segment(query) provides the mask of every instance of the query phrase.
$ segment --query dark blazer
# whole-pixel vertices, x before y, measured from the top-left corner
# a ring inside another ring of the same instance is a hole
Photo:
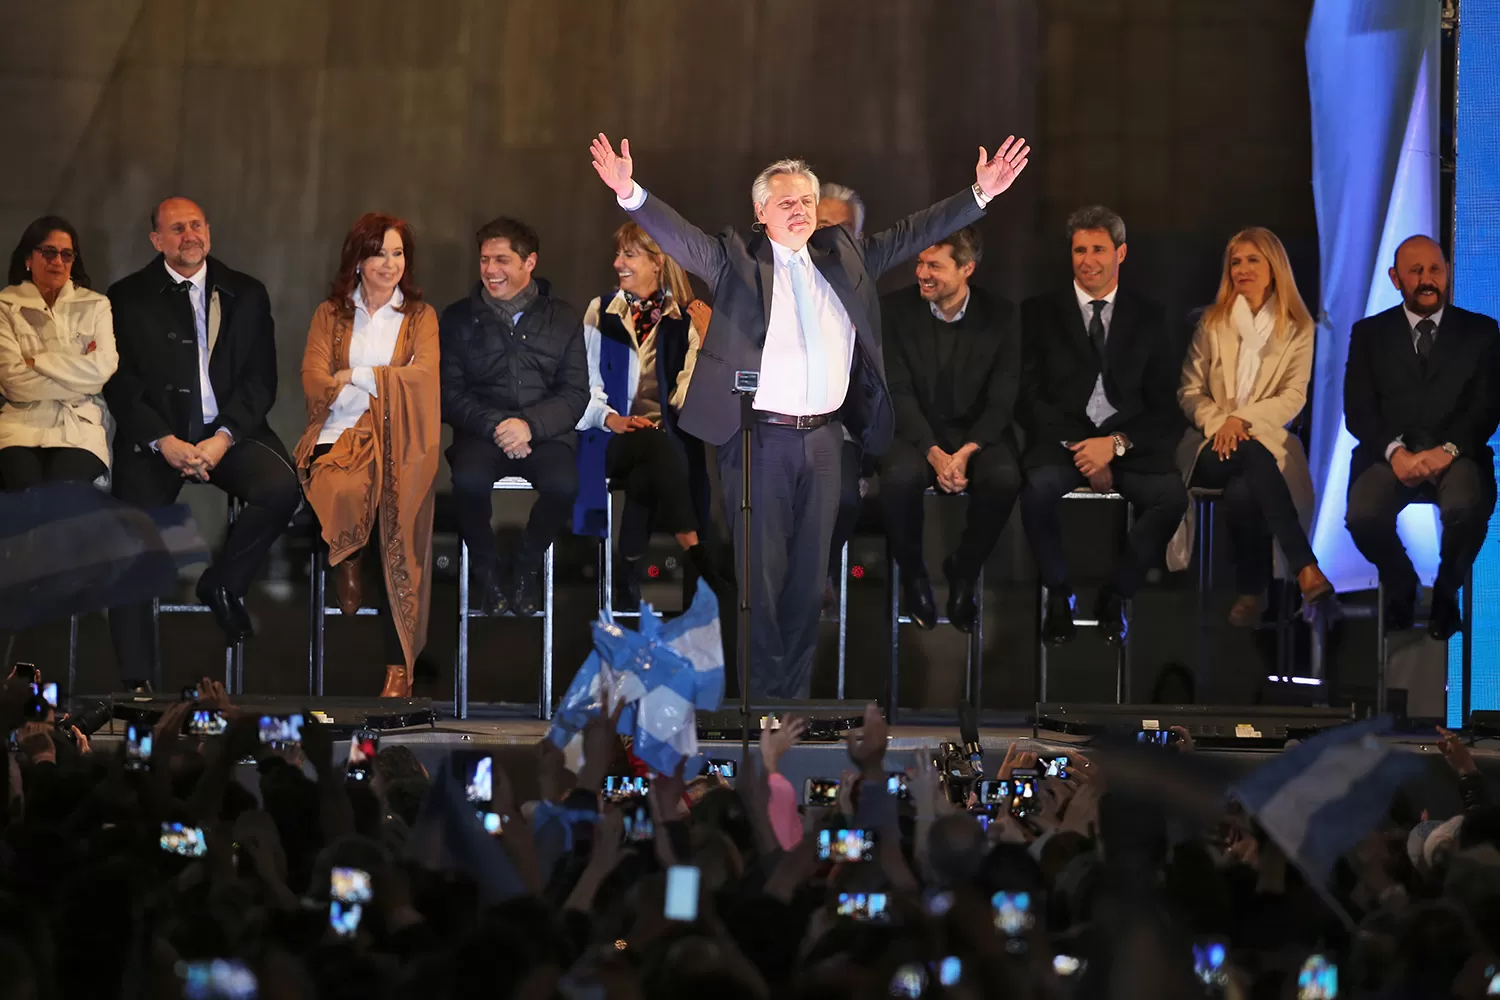
[[[955,335],[954,351],[946,371],[940,368],[932,333],[937,321],[914,285],[881,298],[886,370],[894,407],[896,436],[913,444],[923,456],[933,444],[951,453],[971,441],[983,446],[1004,442],[1014,447],[1013,417],[1020,377],[1020,345],[1012,302],[971,285],[969,301],[962,322],[950,328]]]
[[[732,229],[711,237],[683,218],[658,197],[648,194],[644,203],[629,215],[659,242],[665,252],[710,285],[713,295],[713,313],[680,417],[681,429],[713,445],[724,445],[740,427],[740,405],[732,390],[736,370],[759,371],[774,283],[774,257],[770,240],[761,233],[747,239]],[[886,231],[854,240],[841,225],[817,230],[807,244],[810,257],[846,309],[856,333],[849,391],[840,414],[845,424],[870,455],[883,454],[892,438],[894,421],[882,358],[880,318],[876,280],[886,270],[984,215],[970,188],[905,219]]]
[[[117,371],[102,390],[116,423],[115,462],[130,461],[132,456],[148,454],[150,443],[170,434],[191,442],[197,432],[206,437],[223,427],[239,442],[252,437],[281,446],[266,420],[277,393],[275,329],[266,288],[260,281],[209,257],[205,289],[210,300],[217,291],[221,321],[209,362],[209,378],[219,410],[216,422],[202,428],[196,329],[185,326],[174,297],[183,294],[175,289],[160,254],[150,264],[113,284],[108,290],[120,360]]]
[[[446,307],[440,319],[442,416],[458,434],[489,439],[500,421],[517,416],[527,422],[535,440],[557,439],[574,448],[576,441],[575,427],[589,400],[589,374],[580,313],[572,305],[551,295],[548,282],[535,278],[539,293],[537,300],[522,314],[512,334],[482,297],[481,287],[477,282],[470,295]]]
[[[1399,436],[1409,450],[1420,451],[1452,442],[1464,456],[1475,458],[1486,471],[1493,456],[1488,444],[1500,418],[1500,383],[1496,370],[1500,360],[1500,336],[1495,319],[1451,305],[1445,307],[1430,356],[1425,363],[1414,352],[1411,328],[1401,305],[1356,322],[1351,330],[1344,384],[1346,428],[1359,441],[1351,456],[1350,485],[1371,465],[1384,461],[1386,447]]]
[[[1134,445],[1120,462],[1139,471],[1174,471],[1174,451],[1186,424],[1176,398],[1181,376],[1182,352],[1178,338],[1168,334],[1163,306],[1122,288],[1116,296],[1105,352],[1105,392],[1116,413],[1098,428],[1085,412],[1101,369],[1081,314],[1073,284],[1064,289],[1024,301],[1021,309],[1022,379],[1017,418],[1026,435],[1025,468],[1072,463],[1072,456],[1062,443],[1122,432]]]

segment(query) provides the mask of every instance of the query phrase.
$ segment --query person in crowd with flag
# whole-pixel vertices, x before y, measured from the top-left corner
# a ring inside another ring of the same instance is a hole
[[[1149,570],[1159,565],[1188,504],[1181,476],[1174,471],[1174,450],[1182,434],[1183,418],[1176,400],[1182,357],[1166,327],[1162,306],[1120,285],[1120,269],[1127,255],[1125,224],[1117,213],[1098,205],[1077,209],[1066,222],[1074,280],[1068,288],[1027,300],[1021,307],[1022,370],[1017,420],[1026,435],[1025,480],[1021,496],[1023,523],[1048,595],[1042,639],[1055,645],[1075,637],[1074,607],[1059,515],[1061,497],[1082,488],[1121,495],[1134,507],[1135,519],[1125,549],[1098,596],[1094,615],[1108,643],[1119,644],[1127,638],[1122,603],[1133,596]]]
[[[211,228],[202,208],[187,198],[171,196],[151,210],[149,239],[158,257],[108,288],[119,362],[103,393],[116,426],[113,444],[112,490],[123,501],[148,508],[173,504],[186,482],[208,483],[241,503],[218,556],[198,580],[197,593],[231,643],[254,631],[243,601],[256,571],[302,501],[298,480],[283,444],[266,419],[278,393],[275,330],[267,288],[257,279],[232,269],[211,255]],[[120,669],[126,679],[154,676],[156,629],[149,602],[113,607],[109,618]]]
[[[717,447],[721,482],[732,485],[749,468],[753,492],[750,538],[737,511],[729,511],[738,557],[751,565],[749,686],[755,697],[807,699],[811,692],[812,670],[833,526],[837,515],[844,421],[870,455],[885,453],[894,424],[884,370],[875,279],[937,239],[981,217],[992,199],[1009,189],[1028,163],[1029,147],[1023,139],[1008,138],[993,157],[981,146],[972,185],[880,233],[856,240],[840,226],[815,227],[820,184],[809,164],[799,159],[782,159],[765,167],[749,186],[758,231],[748,239],[733,231],[710,237],[636,182],[627,140],[618,152],[602,133],[590,145],[594,168],[628,214],[687,270],[709,283],[714,299],[713,316],[681,416],[681,427]],[[756,377],[749,455],[741,455],[741,389],[750,372]]]
[[[970,280],[983,254],[983,239],[976,228],[966,226],[922,251],[916,261],[917,285],[882,298],[884,353],[896,415],[896,439],[880,462],[881,494],[887,536],[899,567],[907,612],[921,628],[935,628],[936,608],[923,554],[924,491],[932,487],[948,494],[969,493],[964,533],[942,567],[948,583],[947,618],[954,627],[966,633],[975,628],[977,579],[1008,521],[1022,483],[1013,416],[1020,375],[1020,348],[1012,303],[973,285]]]
[[[77,231],[66,219],[44,215],[25,229],[10,259],[6,288],[0,289],[0,481],[0,488],[13,491],[55,481],[91,482],[107,473],[110,460],[107,415],[101,391],[118,364],[109,299],[92,290]]]
[[[448,453],[459,530],[471,556],[475,586],[485,613],[535,614],[541,604],[537,575],[547,550],[567,524],[579,491],[576,428],[590,400],[589,370],[579,311],[554,293],[548,281],[535,275],[541,241],[534,228],[519,220],[501,216],[481,226],[475,235],[479,276],[469,295],[446,307],[441,318],[443,419],[455,429]],[[526,479],[537,494],[519,544],[507,567],[502,567],[491,521],[494,482],[513,475]]]
[[[1296,580],[1304,602],[1310,604],[1331,596],[1334,588],[1319,568],[1307,534],[1313,510],[1313,486],[1302,442],[1286,427],[1304,408],[1313,360],[1316,327],[1297,289],[1283,244],[1271,231],[1254,226],[1232,236],[1225,250],[1219,294],[1197,325],[1184,365],[1178,399],[1190,424],[1177,451],[1178,466],[1188,487],[1223,490],[1222,504],[1232,541],[1238,596],[1228,615],[1232,625],[1247,627],[1256,623],[1263,607],[1273,538],[1289,574]],[[1184,569],[1192,557],[1194,527],[1190,510],[1167,552],[1169,569]]]
[[[335,577],[338,602],[343,614],[354,614],[363,604],[363,555],[372,548],[383,579],[381,609],[386,673],[381,697],[410,697],[416,660],[425,644],[431,591],[432,525],[441,431],[438,322],[434,309],[423,301],[415,270],[416,252],[412,227],[401,218],[370,212],[357,219],[345,238],[328,297],[318,306],[310,326],[301,371],[309,422],[295,449],[296,464],[309,502],[316,513]]]
[[[615,232],[613,266],[619,283],[615,292],[592,299],[584,315],[583,328],[589,369],[590,401],[579,423],[579,497],[574,508],[574,534],[606,534],[606,482],[624,490],[624,510],[616,548],[622,564],[615,568],[616,608],[635,611],[641,603],[641,564],[654,523],[672,532],[699,575],[717,584],[717,572],[699,534],[709,521],[709,481],[704,443],[678,429],[677,415],[686,396],[702,338],[686,308],[695,299],[684,272],[637,223],[627,222]]]
[[[1500,336],[1495,319],[1454,306],[1448,301],[1449,269],[1441,247],[1428,236],[1407,237],[1398,247],[1388,276],[1401,295],[1401,304],[1355,323],[1351,331],[1344,380],[1345,425],[1357,442],[1350,461],[1346,525],[1357,548],[1377,569],[1386,593],[1386,628],[1406,630],[1413,625],[1420,581],[1397,531],[1397,516],[1411,502],[1436,503],[1441,519],[1440,565],[1433,591],[1427,632],[1435,639],[1446,640],[1463,627],[1457,594],[1484,540],[1497,496],[1490,441],[1500,420]]]

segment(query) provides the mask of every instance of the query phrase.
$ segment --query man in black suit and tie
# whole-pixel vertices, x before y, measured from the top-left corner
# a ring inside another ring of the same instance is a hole
[[[1112,576],[1099,593],[1095,616],[1107,641],[1117,645],[1127,639],[1122,602],[1133,596],[1149,569],[1163,561],[1166,547],[1186,511],[1187,494],[1173,454],[1185,424],[1176,399],[1183,351],[1167,333],[1162,306],[1119,287],[1119,268],[1127,253],[1124,220],[1105,207],[1093,206],[1077,210],[1068,220],[1074,281],[1068,289],[1027,300],[1021,310],[1023,367],[1018,420],[1026,434],[1026,481],[1021,497],[1023,523],[1049,597],[1042,637],[1051,644],[1073,639],[1075,599],[1070,587],[1058,511],[1061,495],[1082,488],[1121,494],[1134,508],[1135,522]]]
[[[1500,339],[1494,319],[1447,304],[1448,269],[1441,247],[1427,236],[1412,236],[1399,245],[1389,276],[1402,295],[1403,304],[1357,322],[1351,331],[1344,386],[1346,428],[1359,441],[1351,456],[1346,524],[1359,551],[1376,566],[1387,593],[1386,622],[1390,629],[1408,629],[1413,623],[1419,580],[1396,531],[1397,514],[1413,501],[1437,502],[1442,525],[1439,570],[1433,590],[1428,630],[1431,637],[1445,641],[1462,627],[1456,595],[1483,542],[1497,495],[1489,443],[1500,415],[1496,365],[1500,362]]]
[[[842,225],[815,229],[820,182],[801,160],[781,160],[762,171],[750,188],[758,231],[748,240],[732,230],[709,237],[634,182],[627,141],[618,156],[602,133],[591,146],[595,169],[630,214],[673,257],[713,288],[714,309],[680,418],[682,430],[716,446],[737,551],[743,559],[747,545],[735,499],[742,468],[740,403],[733,391],[736,371],[759,372],[751,453],[753,562],[750,688],[755,697],[807,699],[829,546],[838,505],[843,426],[845,422],[869,455],[883,455],[892,438],[893,418],[882,358],[876,279],[891,266],[980,217],[990,200],[1008,188],[1027,163],[1028,146],[1011,137],[991,159],[981,147],[974,185],[882,232],[856,240]]]
[[[880,464],[880,489],[889,544],[900,568],[906,608],[915,623],[928,630],[936,625],[936,608],[922,552],[924,491],[932,486],[950,494],[969,491],[965,529],[957,548],[942,564],[949,588],[947,619],[962,632],[971,632],[976,617],[975,584],[1007,521],[1022,483],[1012,423],[1019,378],[1019,349],[1011,303],[968,283],[984,251],[980,232],[967,226],[920,252],[916,269],[917,285],[882,299],[886,365],[896,421],[895,439]]]
[[[200,207],[186,198],[168,198],[152,212],[150,240],[159,255],[144,268],[116,282],[109,290],[120,363],[103,392],[117,426],[114,442],[113,495],[127,502],[148,508],[174,503],[184,482],[206,482],[244,503],[218,557],[199,579],[197,593],[231,642],[251,634],[251,623],[242,602],[254,574],[301,501],[301,488],[283,445],[265,421],[278,389],[273,322],[265,285],[210,258],[210,228]],[[109,614],[121,675],[134,679],[152,676],[157,658],[151,609],[149,603],[116,607]]]

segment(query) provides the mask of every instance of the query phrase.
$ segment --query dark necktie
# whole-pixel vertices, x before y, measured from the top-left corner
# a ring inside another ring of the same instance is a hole
[[[1106,300],[1098,299],[1090,301],[1093,312],[1088,328],[1088,335],[1092,343],[1102,369],[1104,364],[1106,331],[1102,316],[1102,311],[1107,304]]]
[[[193,282],[185,280],[176,283],[174,306],[180,323],[186,324],[183,335],[193,347],[193,367],[189,385],[181,387],[187,390],[190,398],[188,405],[189,435],[194,442],[200,439],[204,429],[202,395],[200,381],[200,365],[197,321],[190,294]]]
[[[1417,323],[1415,329],[1417,336],[1415,345],[1416,353],[1425,363],[1431,352],[1435,338],[1436,326],[1431,319],[1425,318]]]

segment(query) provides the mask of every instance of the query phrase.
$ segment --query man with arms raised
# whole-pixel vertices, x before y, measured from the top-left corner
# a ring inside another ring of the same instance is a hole
[[[733,391],[737,371],[759,372],[750,460],[753,490],[750,689],[756,697],[808,698],[829,544],[838,507],[843,423],[870,455],[882,455],[892,439],[894,419],[885,380],[875,280],[886,270],[948,234],[978,219],[991,199],[1008,188],[1026,165],[1029,147],[1012,136],[992,159],[981,147],[974,185],[879,234],[856,240],[842,225],[816,229],[819,182],[805,161],[790,159],[771,164],[753,181],[751,195],[759,231],[748,240],[732,230],[710,237],[635,183],[627,139],[618,154],[602,133],[591,146],[595,169],[630,215],[673,257],[712,286],[715,307],[679,422],[685,431],[715,445],[739,557],[748,550],[735,500],[742,465],[740,404]]]

